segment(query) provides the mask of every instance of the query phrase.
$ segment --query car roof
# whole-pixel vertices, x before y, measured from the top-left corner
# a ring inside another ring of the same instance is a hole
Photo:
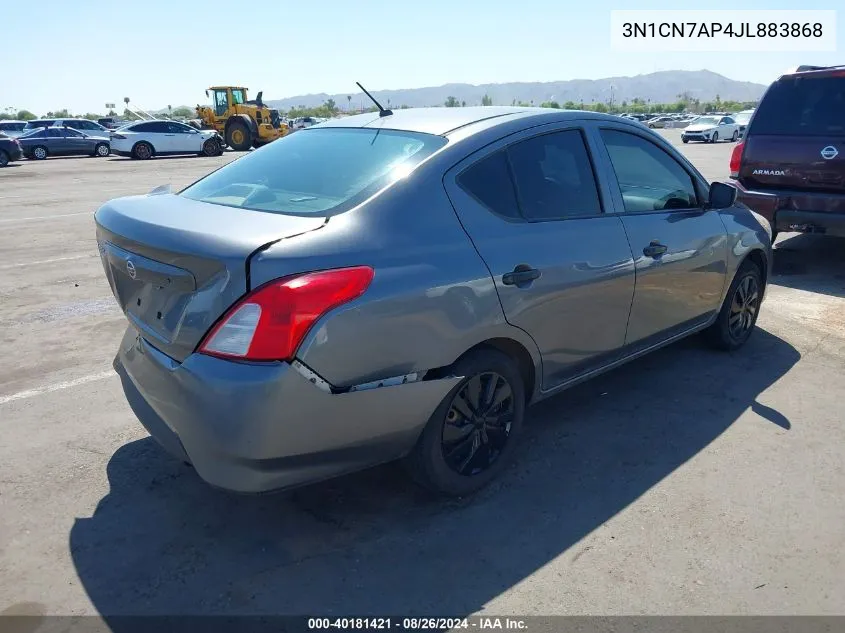
[[[327,121],[315,125],[310,129],[351,127],[360,128],[378,128],[432,134],[444,136],[461,128],[485,121],[493,123],[491,119],[500,119],[501,123],[527,117],[554,117],[558,120],[577,120],[585,117],[605,119],[611,121],[617,121],[619,117],[613,115],[590,112],[537,107],[495,106],[471,106],[467,107],[441,107],[397,109],[390,115],[381,117],[378,112],[361,114]]]

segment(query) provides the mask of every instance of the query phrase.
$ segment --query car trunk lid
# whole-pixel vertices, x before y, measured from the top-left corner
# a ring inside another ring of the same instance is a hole
[[[177,361],[181,361],[191,354],[210,327],[235,301],[250,289],[249,261],[253,254],[276,241],[317,229],[326,222],[326,217],[304,217],[257,211],[195,201],[168,192],[117,199],[106,204],[95,213],[97,240],[103,266],[113,294],[129,320],[149,343]]]

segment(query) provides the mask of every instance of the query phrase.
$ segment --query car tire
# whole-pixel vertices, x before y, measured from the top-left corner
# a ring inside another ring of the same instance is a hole
[[[686,144],[689,142],[689,139],[685,138],[682,137],[682,141],[685,145]]]
[[[212,138],[205,141],[202,148],[201,156],[211,157],[218,156],[222,154],[222,149],[219,142],[216,139]]]
[[[719,136],[718,132],[714,132],[711,138],[711,143],[718,143],[719,141]]]
[[[5,167],[9,164],[9,157],[7,153],[3,150],[0,150],[0,168]]]
[[[463,376],[462,380],[449,392],[431,416],[415,446],[403,462],[417,483],[433,492],[446,496],[466,496],[486,486],[500,474],[512,456],[522,429],[526,403],[524,382],[516,361],[496,349],[480,348],[466,354],[445,371],[445,375]],[[473,414],[490,403],[488,387],[493,383],[492,399],[506,398],[492,409],[492,415],[478,419],[459,414],[459,408]]]
[[[735,275],[716,320],[705,332],[706,339],[711,346],[724,351],[735,351],[744,345],[753,332],[758,317],[764,289],[762,273],[756,263],[746,260]]]
[[[730,141],[735,142],[737,141],[739,137],[739,133],[738,130],[735,130]]]
[[[149,143],[142,141],[135,144],[132,149],[131,154],[132,158],[140,160],[147,160],[153,157],[154,151],[153,147]]]
[[[234,151],[248,151],[252,145],[252,140],[250,132],[246,125],[243,121],[237,120],[230,124],[226,131],[226,142]],[[233,137],[239,137],[243,140],[239,142],[234,142]]]
[[[94,156],[99,157],[105,157],[109,156],[110,152],[110,146],[106,143],[100,143],[95,146]]]
[[[32,149],[31,156],[36,160],[43,160],[47,158],[49,152],[46,147],[42,146],[36,146]]]

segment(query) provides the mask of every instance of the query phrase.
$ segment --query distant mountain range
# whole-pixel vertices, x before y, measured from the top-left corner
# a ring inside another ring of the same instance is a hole
[[[467,105],[480,105],[483,97],[488,94],[494,105],[510,105],[514,100],[537,104],[552,100],[562,104],[570,100],[575,103],[608,102],[612,97],[615,104],[638,98],[656,103],[676,102],[679,94],[688,93],[691,98],[709,102],[718,95],[722,100],[757,101],[767,86],[750,82],[737,81],[707,70],[694,71],[663,71],[630,77],[616,77],[593,80],[584,79],[549,82],[522,82],[474,85],[470,84],[450,84],[434,87],[388,90],[369,90],[384,105],[418,107],[442,105],[450,96]],[[293,107],[318,107],[331,97],[342,111],[351,103],[352,109],[360,108],[363,100],[365,108],[371,105],[361,91],[352,91],[348,93],[330,94],[323,93],[303,95],[280,99],[264,99],[271,106],[285,111]]]

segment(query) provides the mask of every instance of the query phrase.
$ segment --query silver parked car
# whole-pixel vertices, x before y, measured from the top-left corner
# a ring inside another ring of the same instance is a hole
[[[412,109],[358,115],[313,126],[247,154],[177,193],[162,191],[110,201],[96,212],[96,235],[106,276],[129,324],[114,362],[128,401],[144,426],[170,452],[193,465],[202,478],[216,486],[246,493],[293,487],[402,457],[417,480],[442,494],[471,494],[501,472],[522,432],[526,406],[659,347],[702,330],[717,348],[741,348],[753,331],[772,264],[768,224],[735,201],[735,189],[723,183],[710,183],[663,138],[641,125],[607,115],[536,108],[470,107]]]

